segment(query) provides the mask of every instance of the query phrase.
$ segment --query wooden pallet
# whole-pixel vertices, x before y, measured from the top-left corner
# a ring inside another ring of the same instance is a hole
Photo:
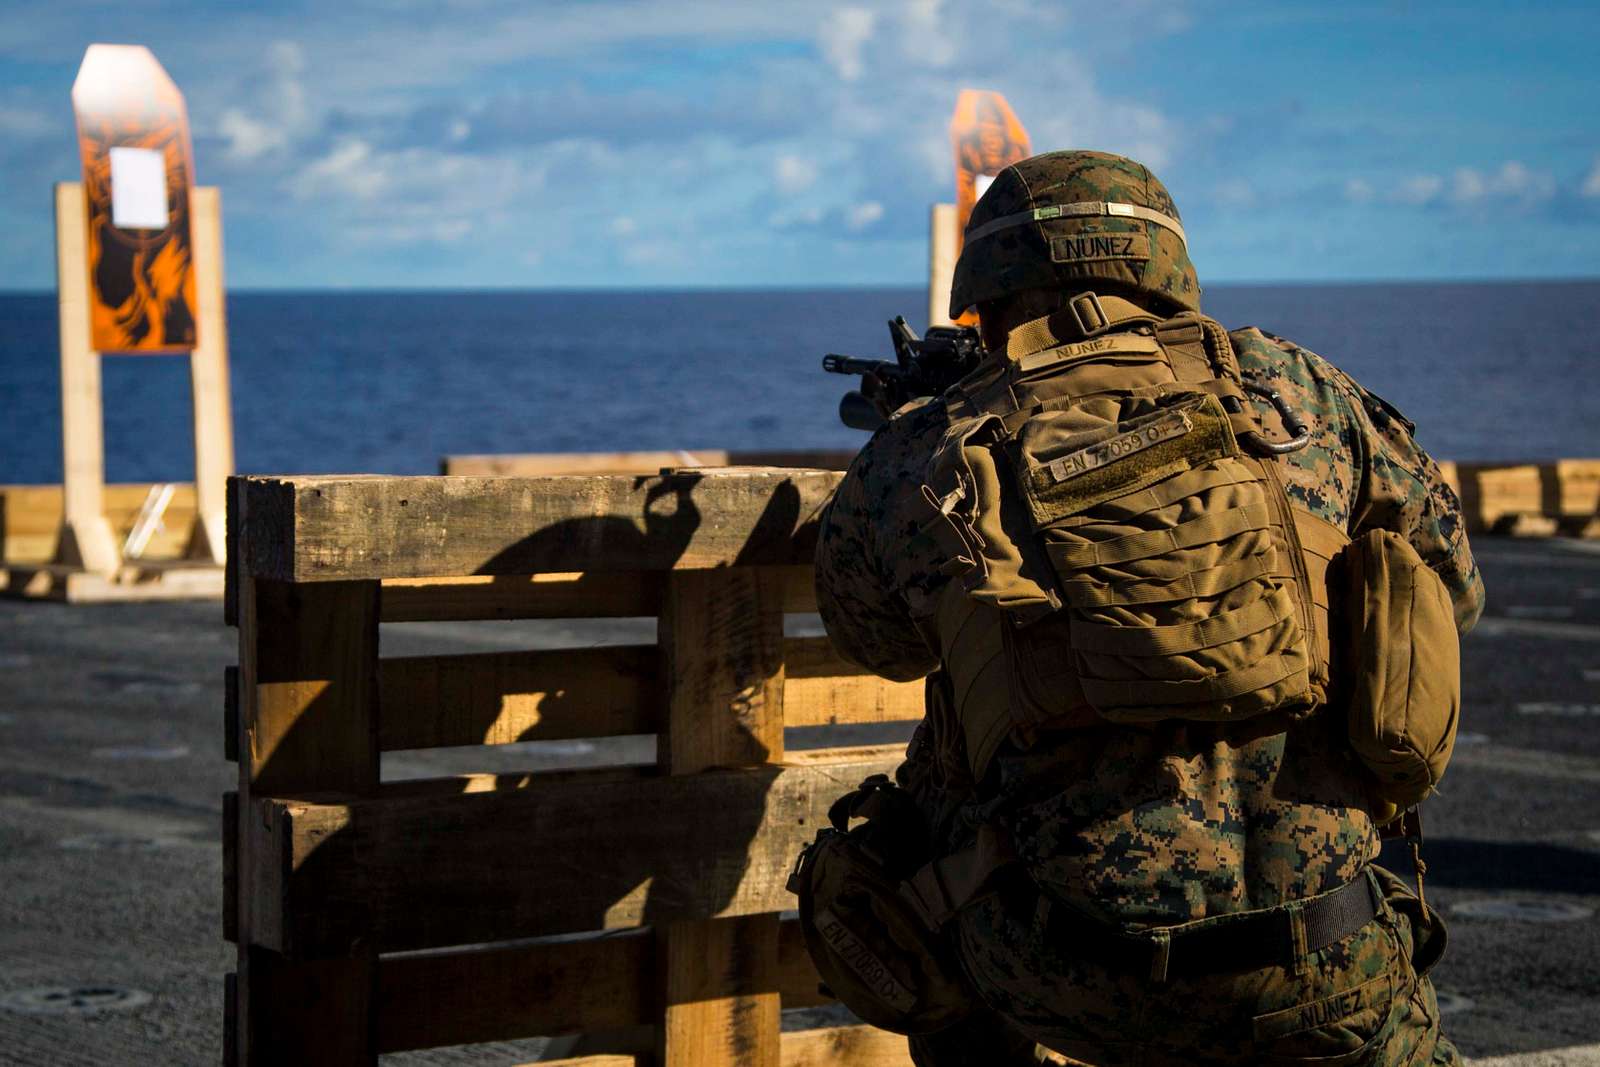
[[[143,558],[125,560],[112,576],[55,563],[63,525],[64,497],[61,485],[0,485],[0,595],[77,603],[220,598],[224,589],[224,567],[208,560],[183,559],[196,519],[196,499],[193,484],[178,484]],[[115,484],[104,486],[104,509],[109,529],[118,540],[126,536],[152,487],[146,484]]]
[[[886,683],[844,662],[823,638],[785,638],[783,614],[816,610],[810,572],[817,512],[839,481],[835,472],[739,468],[641,476],[430,478],[235,478],[230,482],[228,616],[240,633],[240,665],[229,675],[229,747],[241,776],[225,807],[225,934],[239,946],[239,970],[227,983],[230,1064],[373,1064],[382,1052],[579,1033],[597,1054],[561,1062],[596,1067],[656,1063],[670,1067],[908,1065],[905,1040],[863,1027],[780,1033],[779,1010],[825,1003],[789,910],[786,873],[838,794],[899,762],[899,746],[784,752],[785,727],[920,719],[922,685]],[[397,658],[380,656],[380,623],[398,621],[643,616],[658,618],[655,645]],[[381,751],[655,733],[658,759],[650,766],[382,783]]]

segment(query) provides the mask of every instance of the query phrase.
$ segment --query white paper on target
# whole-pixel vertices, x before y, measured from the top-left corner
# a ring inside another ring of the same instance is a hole
[[[145,229],[164,230],[168,224],[168,200],[164,154],[158,150],[130,147],[111,147],[110,152],[112,214],[113,226],[122,229]]]

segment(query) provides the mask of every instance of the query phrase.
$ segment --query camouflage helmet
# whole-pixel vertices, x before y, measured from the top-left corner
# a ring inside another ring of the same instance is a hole
[[[952,319],[974,305],[1028,289],[1061,289],[1092,281],[1108,282],[1152,296],[1178,309],[1199,310],[1200,290],[1177,209],[1165,187],[1146,167],[1132,160],[1107,153],[1073,150],[1047,153],[1022,160],[1002,170],[975,205],[966,228],[963,250],[954,270],[950,310]]]

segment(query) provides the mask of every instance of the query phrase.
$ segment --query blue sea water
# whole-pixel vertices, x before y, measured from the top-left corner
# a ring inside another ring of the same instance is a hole
[[[819,372],[820,355],[830,350],[888,359],[886,319],[899,312],[920,327],[926,298],[920,289],[793,291],[593,292],[404,292],[234,293],[228,303],[237,469],[255,473],[432,473],[445,453],[724,448],[836,448],[858,446],[864,435],[837,424],[836,401],[852,380]],[[1399,407],[1419,426],[1418,439],[1439,459],[1517,460],[1600,455],[1599,281],[1548,283],[1219,286],[1206,290],[1206,310],[1231,326],[1255,324],[1319,352]],[[56,309],[53,294],[0,294],[0,482],[59,482],[61,469]],[[104,360],[107,478],[112,481],[180,481],[193,477],[188,361],[164,357],[109,357]]]

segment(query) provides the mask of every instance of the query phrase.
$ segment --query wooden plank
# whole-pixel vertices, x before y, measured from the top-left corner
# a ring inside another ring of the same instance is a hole
[[[54,556],[63,516],[63,497],[61,485],[0,485],[0,560],[10,564],[48,563]],[[194,515],[194,485],[178,483],[165,513],[162,527],[155,532],[142,558],[149,560],[171,559],[180,556]],[[106,517],[118,542],[127,534],[153,486],[140,483],[105,484],[103,496]]]
[[[664,572],[620,572],[608,573],[563,573],[384,579],[380,620],[387,622],[643,617],[659,615],[665,588]],[[767,568],[780,576],[784,612],[807,613],[816,611],[813,571],[808,564]]]
[[[939,203],[932,206],[930,214],[929,245],[928,326],[950,326],[949,305],[955,265],[961,248],[961,236],[956,205]]]
[[[654,994],[655,938],[649,929],[617,934],[513,946],[384,958],[379,961],[376,1009],[380,1052],[618,1029],[647,1023],[658,1010]]]
[[[777,983],[777,915],[757,914],[704,921],[670,923],[660,930],[665,1011],[658,1038],[657,1061],[665,1067],[778,1067],[780,1048],[780,1004]]]
[[[483,1042],[626,1030],[660,1019],[654,985],[656,941],[652,930],[641,929],[533,942],[381,957],[378,964],[377,1029],[380,1053]],[[819,978],[807,952],[795,918],[779,922],[778,953],[778,988],[783,1009],[810,1007],[833,1002],[818,992]]]
[[[339,955],[361,940],[387,952],[633,926],[646,922],[782,911],[795,905],[784,884],[791,862],[825,822],[828,804],[872,773],[891,773],[901,758],[901,746],[869,761],[711,771],[675,777],[540,782],[537,775],[519,789],[446,796],[424,794],[317,804],[273,797],[255,801],[241,877],[241,888],[259,910],[248,929],[261,945],[307,957]]]
[[[195,455],[196,510],[184,556],[221,564],[225,557],[225,523],[227,479],[234,471],[234,455],[224,286],[221,201],[220,191],[214,187],[194,187],[189,195],[197,309],[197,344],[190,354]]]
[[[60,382],[62,402],[63,514],[55,561],[98,574],[113,575],[122,559],[104,510],[104,464],[101,356],[91,348],[90,331],[87,211],[83,183],[57,183],[54,192],[57,253]]]
[[[667,693],[667,721],[660,733],[660,764],[668,774],[692,774],[709,767],[745,766],[781,760],[783,748],[784,648],[781,595],[775,576],[752,569],[683,572],[671,574],[660,622],[664,682]]]
[[[865,1025],[841,1027],[790,1032],[782,1035],[781,1067],[912,1067],[907,1037]]]
[[[241,652],[243,743],[241,766],[253,797],[333,790],[370,794],[378,784],[378,750],[376,742],[378,586],[376,582],[345,582],[302,585],[256,580],[246,584],[248,626],[241,626],[241,646],[253,642],[253,659]]]
[[[379,786],[375,715],[377,691],[377,582],[346,582],[304,587],[254,579],[241,583],[238,604],[241,690],[240,805],[244,817],[238,861],[240,946],[237,1019],[238,1061],[244,1067],[357,1064],[377,1062],[371,1022],[375,951],[372,940],[359,932],[363,924],[359,901],[321,900],[319,906],[341,912],[354,931],[345,957],[303,964],[261,945],[278,922],[277,897],[260,895],[281,876],[281,858],[262,851],[259,815],[270,794],[332,790],[370,794]]]
[[[654,733],[663,721],[657,651],[653,645],[388,658],[380,661],[380,748],[384,751]],[[838,657],[825,637],[783,639],[785,726],[920,720],[923,710],[922,682],[896,684],[861,671]],[[770,733],[760,740],[745,732],[732,737],[737,749],[717,757],[721,766],[761,763],[780,740]],[[740,697],[740,709],[747,717],[757,714],[747,698]],[[734,612],[742,601],[725,601]],[[852,672],[837,677],[831,671]]]
[[[662,573],[619,572],[615,573],[566,573],[387,579],[382,584],[381,620],[385,622],[643,617],[658,615],[666,579]]]
[[[1559,504],[1562,515],[1586,518],[1600,516],[1600,459],[1564,459],[1556,462],[1556,478],[1560,486]]]
[[[832,472],[733,468],[652,477],[536,478],[448,477],[247,477],[245,564],[251,576],[295,582],[547,572],[691,569],[808,563],[814,550],[817,516],[841,476]]]
[[[786,675],[785,704],[785,724],[792,727],[870,722],[919,721],[924,714],[924,682],[895,683],[872,674],[842,658],[827,637],[789,639],[785,644]]]
[[[224,589],[224,572],[216,566],[181,560],[139,560],[126,562],[111,576],[80,570],[73,564],[29,564],[0,568],[0,593],[10,596],[75,603],[100,603],[216,599],[222,597]]]
[[[381,660],[379,746],[383,751],[652,733],[660,721],[657,654],[655,646],[618,646],[597,648],[396,658]]]
[[[782,758],[784,681],[783,618],[779,578],[755,569],[674,572],[669,578],[659,626],[667,716],[659,733],[659,765],[666,774],[684,777],[663,784],[680,785],[709,768],[769,764]],[[673,921],[658,926],[664,1016],[658,1032],[657,1057],[660,1067],[777,1067],[779,1052],[778,915],[748,913],[768,906],[701,921]],[[781,858],[751,843],[746,861],[751,869],[766,870]],[[744,820],[755,814],[760,805],[750,798],[730,809]]]

